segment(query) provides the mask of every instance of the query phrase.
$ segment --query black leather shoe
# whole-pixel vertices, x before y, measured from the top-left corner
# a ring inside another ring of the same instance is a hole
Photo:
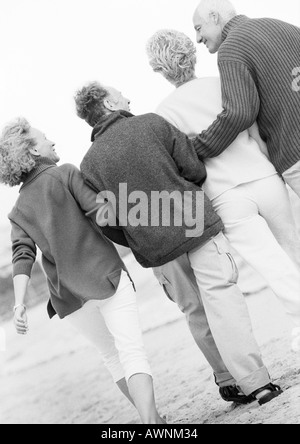
[[[266,386],[254,392],[252,395],[256,398],[257,395],[262,392],[266,390],[270,391],[271,392],[267,395],[266,395],[259,400],[258,401],[261,406],[266,404],[268,403],[279,396],[283,394],[283,390],[278,386],[271,383]]]
[[[229,402],[235,402],[233,403],[244,405],[249,404],[255,401],[255,399],[252,395],[248,396],[247,396],[240,392],[240,390],[235,386],[229,386],[225,387],[221,387],[219,391],[221,396],[224,401]]]

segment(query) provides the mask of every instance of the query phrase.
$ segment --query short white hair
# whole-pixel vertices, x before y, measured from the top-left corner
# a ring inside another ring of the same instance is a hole
[[[233,4],[228,0],[202,0],[195,11],[206,21],[209,21],[210,14],[215,12],[219,14],[225,24],[229,22],[233,18],[238,14]]]
[[[155,72],[159,72],[169,81],[177,87],[182,85],[194,78],[195,74],[195,67],[197,62],[196,47],[190,38],[183,33],[175,30],[160,30],[153,35],[148,41],[146,49],[150,64]]]

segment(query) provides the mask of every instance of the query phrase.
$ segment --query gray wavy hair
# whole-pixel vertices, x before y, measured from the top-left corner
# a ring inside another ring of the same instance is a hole
[[[109,95],[108,91],[98,82],[94,81],[89,83],[80,90],[77,91],[74,98],[76,106],[77,115],[82,119],[86,121],[90,126],[94,127],[105,114],[106,116],[106,109],[104,105],[104,101]]]
[[[18,185],[23,182],[24,177],[35,168],[36,164],[34,157],[29,151],[36,146],[36,142],[30,135],[30,131],[31,127],[28,121],[24,118],[18,118],[6,126],[2,133],[0,141],[0,182],[13,187]]]
[[[183,33],[175,30],[160,30],[153,35],[149,40],[147,44],[146,49],[150,64],[155,72],[159,72],[168,80],[177,87],[178,87],[195,78],[195,69],[197,61],[196,47],[190,38]]]

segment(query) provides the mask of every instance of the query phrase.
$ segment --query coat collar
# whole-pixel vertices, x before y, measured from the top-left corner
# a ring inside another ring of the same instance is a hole
[[[222,41],[224,42],[228,36],[229,33],[234,29],[238,27],[242,24],[249,20],[247,16],[243,15],[238,15],[228,22],[224,28],[222,34]]]
[[[44,171],[57,166],[56,163],[45,157],[41,157],[36,160],[36,164],[34,168],[31,172],[24,176],[23,184],[21,188],[20,187],[20,192],[30,183],[35,180],[38,176],[44,172]]]
[[[92,142],[94,142],[96,138],[103,134],[108,128],[124,118],[129,118],[134,117],[134,115],[126,111],[121,110],[112,113],[101,118],[97,124],[95,126],[92,133]]]

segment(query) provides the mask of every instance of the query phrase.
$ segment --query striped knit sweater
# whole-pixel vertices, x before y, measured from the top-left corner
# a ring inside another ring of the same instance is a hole
[[[281,175],[300,160],[300,91],[295,88],[296,68],[300,66],[300,28],[278,20],[270,19],[250,19],[245,16],[237,16],[226,25],[223,31],[223,43],[220,48],[218,60],[222,84],[223,105],[224,109],[215,122],[193,141],[199,158],[205,158],[216,157],[222,153],[235,139],[239,133],[249,128],[257,119],[262,139],[267,143],[271,161]]]

